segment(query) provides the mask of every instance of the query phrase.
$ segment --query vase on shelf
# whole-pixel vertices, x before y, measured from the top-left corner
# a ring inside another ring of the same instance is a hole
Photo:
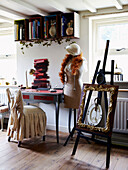
[[[56,33],[56,29],[55,25],[56,23],[53,19],[51,22],[51,26],[49,30],[49,33],[51,37],[55,37]]]
[[[122,69],[117,67],[117,63],[114,71],[115,82],[116,81],[123,81],[123,76]]]
[[[71,21],[67,24],[68,28],[66,30],[66,34],[69,35],[73,35],[73,20],[69,20]]]

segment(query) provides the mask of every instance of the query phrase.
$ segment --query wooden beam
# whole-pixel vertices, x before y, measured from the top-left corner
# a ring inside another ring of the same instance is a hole
[[[56,11],[67,12],[72,12],[69,10],[63,5],[55,0],[48,0],[45,2],[49,4],[48,5],[53,7],[54,8],[58,10]]]
[[[4,20],[5,22],[14,23],[14,20],[4,16],[0,15],[0,19]]]
[[[4,17],[9,16],[9,18],[16,19],[17,18],[21,19],[22,18],[26,18],[27,16],[15,11],[0,5],[0,15],[4,16],[6,16]]]
[[[114,7],[107,8],[97,9],[97,13],[92,13],[88,11],[82,12],[80,13],[82,13],[82,17],[85,18],[97,16],[100,16],[112,14],[117,14],[126,15],[127,14],[128,16],[128,5],[123,5],[123,9],[121,10],[119,10]]]
[[[93,13],[97,12],[96,8],[95,8],[90,4],[88,0],[83,0],[84,3],[86,8],[91,12]]]
[[[114,2],[115,7],[118,9],[123,9],[123,7],[119,0],[113,0]]]
[[[41,10],[34,6],[21,0],[8,0],[12,2],[10,3],[16,4],[24,8],[30,10],[28,11],[32,11],[36,14],[38,14],[42,16],[48,15],[48,13],[46,13],[46,12]]]

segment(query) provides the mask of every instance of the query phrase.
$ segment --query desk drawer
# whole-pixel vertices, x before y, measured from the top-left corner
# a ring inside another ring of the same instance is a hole
[[[29,99],[29,95],[23,95],[23,99]]]
[[[53,101],[54,99],[54,97],[52,96],[35,96],[34,94],[34,100],[40,100]]]

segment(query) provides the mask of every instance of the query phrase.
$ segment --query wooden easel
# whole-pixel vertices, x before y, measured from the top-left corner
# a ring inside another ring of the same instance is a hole
[[[108,52],[109,46],[109,40],[107,40],[106,45],[104,57],[102,70],[101,68],[99,71],[99,67],[101,62],[102,61],[98,60],[96,68],[94,74],[92,82],[92,84],[95,84],[95,80],[97,79],[97,83],[100,85],[102,84],[106,84],[106,83],[105,75],[107,74],[111,76],[110,84],[113,85],[114,68],[114,60],[111,60],[111,71],[105,71],[106,64]],[[64,146],[66,146],[68,141],[69,141],[69,140],[73,135],[75,130],[76,124],[76,110],[74,110],[74,126],[71,132],[70,132],[70,128],[69,126],[69,130],[70,134],[69,135],[64,144]],[[90,91],[88,97],[84,111],[82,119],[82,122],[84,122],[86,115],[89,105],[92,94],[92,91]],[[107,118],[108,104],[107,98],[107,94],[105,91],[104,93],[104,97],[105,107],[106,116]],[[99,98],[98,102],[100,102],[97,104],[101,104],[102,94],[102,92],[98,92],[98,100]],[[69,118],[71,119],[71,114],[72,110],[71,109],[69,114],[70,114]],[[80,108],[79,107],[78,116],[79,117],[80,112]],[[93,135],[92,138],[94,137]],[[70,126],[70,122],[69,125]],[[106,120],[105,121],[106,123]]]

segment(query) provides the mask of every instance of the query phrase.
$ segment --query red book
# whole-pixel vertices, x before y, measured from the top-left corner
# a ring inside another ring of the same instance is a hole
[[[41,73],[36,70],[33,75],[36,76],[38,74],[43,74],[45,73]]]
[[[47,78],[47,73],[40,73],[40,72],[36,70],[33,75],[35,76],[39,75],[40,76],[46,76]]]
[[[41,67],[47,68],[48,64],[49,63],[39,63],[41,64],[37,63],[34,63],[34,67],[37,68],[43,68]]]
[[[48,83],[35,83],[37,84],[33,83],[31,83],[35,86],[42,87],[46,87],[47,88],[48,87]]]
[[[40,79],[34,79],[34,81],[40,81],[38,80],[42,81],[46,81],[48,79],[46,78],[42,78]]]
[[[37,69],[37,71],[43,73],[41,72],[46,72],[48,70],[41,68],[39,69]]]
[[[48,61],[48,59],[36,59],[35,58],[34,63],[39,63]]]

